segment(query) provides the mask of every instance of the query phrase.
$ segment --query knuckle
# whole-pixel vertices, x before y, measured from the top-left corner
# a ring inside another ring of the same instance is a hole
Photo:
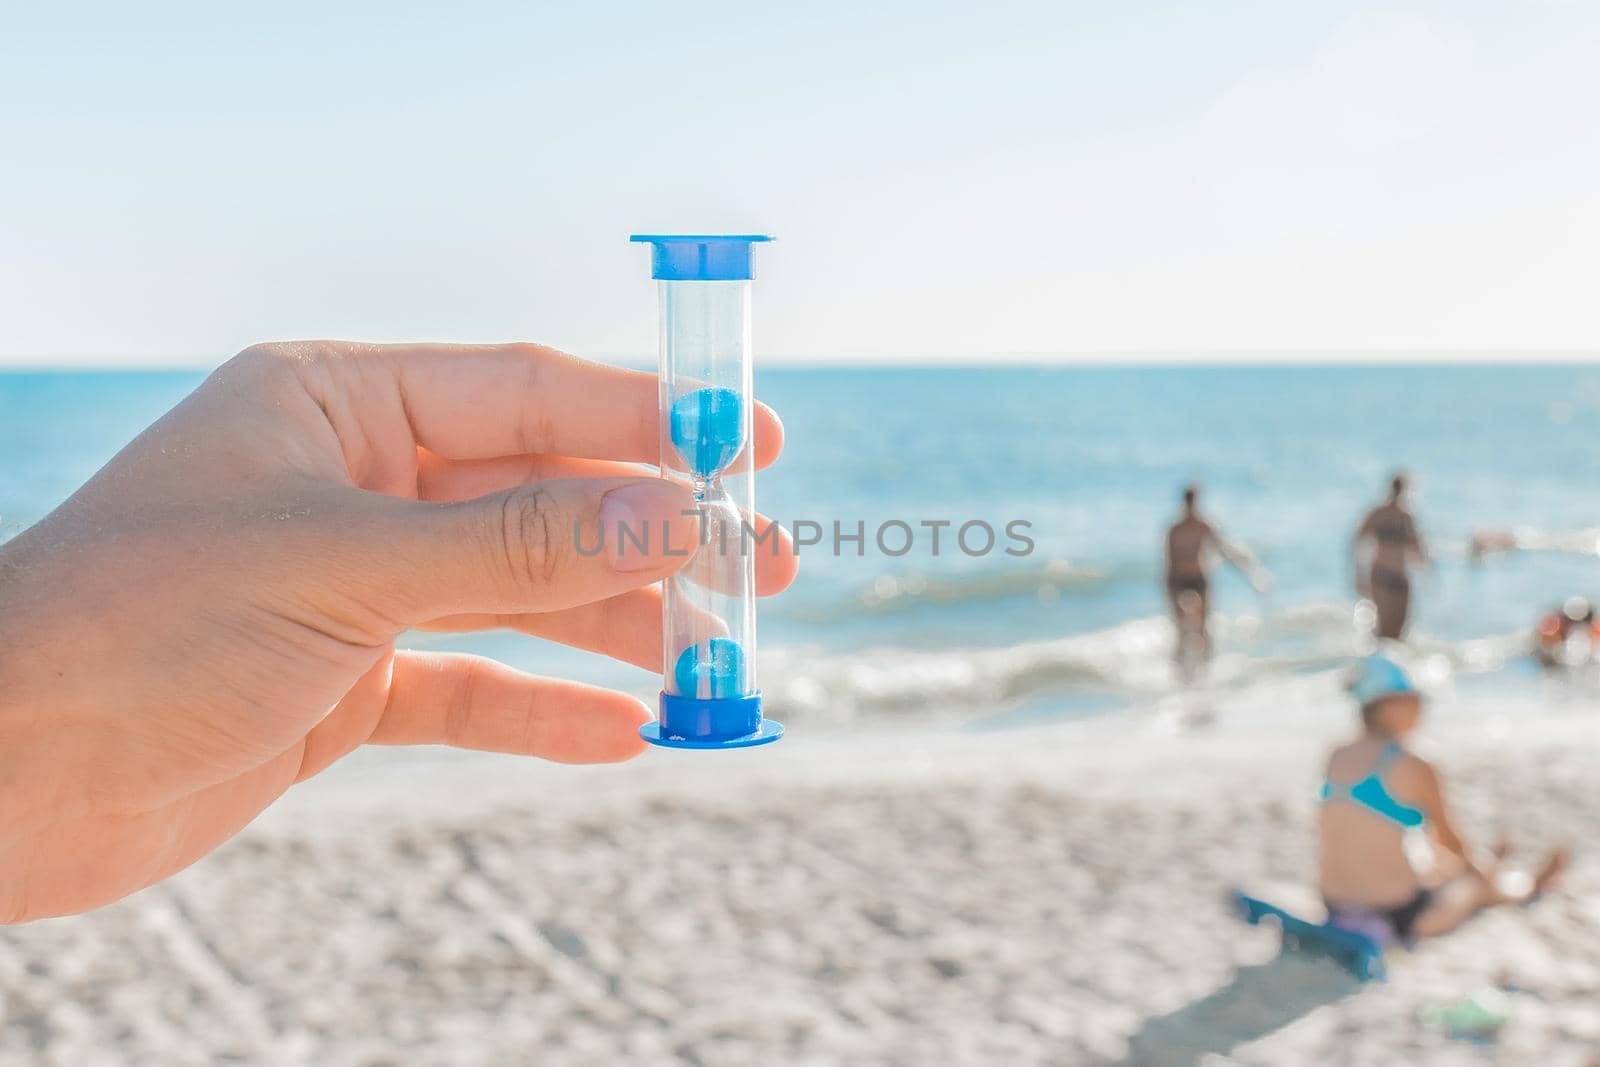
[[[505,495],[500,509],[498,539],[506,567],[515,584],[523,587],[548,585],[562,566],[565,543],[559,528],[559,507],[553,495],[541,487],[531,487]]]
[[[518,387],[524,396],[536,397],[542,394],[547,367],[556,354],[543,346],[523,343],[512,346],[521,363],[523,378]],[[519,444],[522,451],[528,453],[544,451],[551,440],[553,427],[548,416],[537,404],[527,406],[528,416],[523,419],[519,429]]]
[[[304,342],[268,342],[253,345],[244,349],[219,368],[216,376],[221,380],[233,382],[250,390],[276,396],[305,384],[310,371],[337,358],[336,346],[326,342],[308,341]]]
[[[266,342],[251,345],[239,352],[230,362],[241,365],[253,366],[270,365],[279,362],[283,357],[283,345],[275,342]]]
[[[463,747],[469,743],[473,729],[473,718],[483,684],[485,664],[478,661],[471,661],[463,666],[446,703],[443,719],[441,740],[448,746]]]
[[[276,343],[264,343],[250,346],[241,351],[219,369],[216,376],[220,378],[237,379],[252,385],[292,377],[292,364],[284,352],[284,346]]]
[[[537,373],[543,366],[545,362],[561,355],[557,350],[545,345],[529,342],[514,342],[508,347],[526,361],[531,373]]]
[[[356,347],[342,342],[322,340],[301,340],[258,343],[247,347],[230,360],[229,364],[247,370],[265,373],[283,373],[298,374],[313,366],[336,363],[353,354]]]
[[[233,362],[253,368],[266,368],[290,366],[313,359],[315,342],[265,342],[249,346],[235,356]]]

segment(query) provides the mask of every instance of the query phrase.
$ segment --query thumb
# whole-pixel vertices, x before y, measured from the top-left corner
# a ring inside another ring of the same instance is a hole
[[[549,480],[458,503],[442,505],[409,501],[394,513],[369,565],[371,606],[408,625],[457,612],[548,612],[601,600],[662,579],[684,565],[695,552],[700,532],[692,493],[685,487],[659,478],[602,479]]]

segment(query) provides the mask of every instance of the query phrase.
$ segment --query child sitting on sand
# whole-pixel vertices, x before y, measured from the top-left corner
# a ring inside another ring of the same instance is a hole
[[[1499,863],[1510,850],[1504,843],[1495,850],[1495,865],[1486,870],[1477,865],[1457,832],[1434,767],[1402,746],[1420,718],[1423,698],[1399,664],[1377,654],[1363,660],[1351,690],[1361,709],[1362,733],[1330,754],[1321,793],[1320,828],[1320,886],[1332,923],[1364,926],[1379,918],[1393,939],[1405,942],[1446,933],[1482,909],[1498,904],[1526,902],[1546,889],[1565,867],[1568,857],[1564,850],[1555,850],[1532,879],[1502,869]],[[1404,846],[1406,831],[1425,827],[1451,867],[1442,878],[1423,879],[1411,864]]]

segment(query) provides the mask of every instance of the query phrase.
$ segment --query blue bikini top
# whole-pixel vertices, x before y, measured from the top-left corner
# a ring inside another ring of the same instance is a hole
[[[1391,741],[1382,751],[1368,774],[1354,784],[1342,785],[1325,780],[1320,791],[1320,799],[1324,802],[1335,800],[1346,800],[1361,806],[1403,828],[1417,828],[1426,822],[1424,813],[1397,800],[1383,784],[1382,775],[1404,752],[1399,745]]]

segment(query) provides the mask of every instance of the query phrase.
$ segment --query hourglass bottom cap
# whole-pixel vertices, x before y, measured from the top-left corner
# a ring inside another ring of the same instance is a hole
[[[661,693],[659,720],[640,727],[640,735],[647,742],[662,747],[692,749],[725,749],[747,747],[769,743],[780,738],[785,730],[781,724],[761,717],[761,696],[759,692],[750,696],[725,699],[699,699]]]

